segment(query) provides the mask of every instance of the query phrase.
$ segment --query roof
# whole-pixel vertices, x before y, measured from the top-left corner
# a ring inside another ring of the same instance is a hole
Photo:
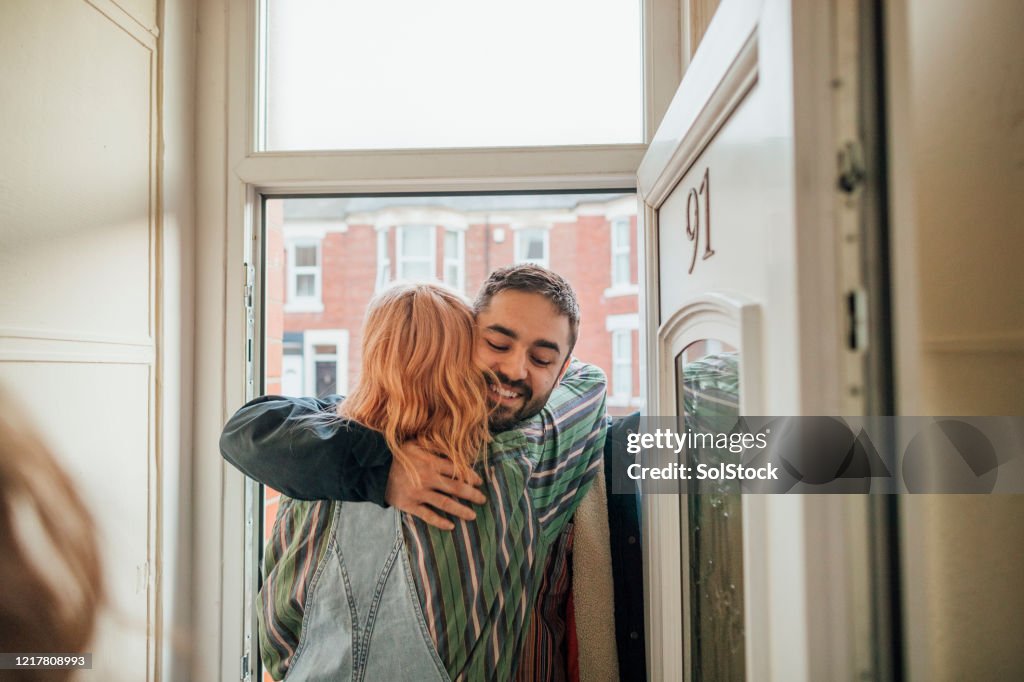
[[[395,207],[434,207],[447,208],[457,211],[501,211],[529,209],[574,209],[579,203],[605,202],[629,195],[633,192],[616,192],[612,193],[491,194],[483,195],[445,195],[341,197],[324,197],[290,198],[284,200],[284,218],[289,219],[316,219],[320,218],[343,219],[352,213],[372,212]]]

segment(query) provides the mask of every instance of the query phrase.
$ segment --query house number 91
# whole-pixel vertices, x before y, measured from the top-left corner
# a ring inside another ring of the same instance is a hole
[[[686,216],[686,237],[693,245],[691,262],[687,273],[692,274],[699,249],[701,228],[703,223],[704,239],[704,251],[701,260],[705,260],[712,256],[715,252],[711,245],[710,206],[710,181],[709,168],[704,173],[703,180],[699,187],[690,189],[687,197]],[[701,209],[701,198],[703,198],[703,213]]]

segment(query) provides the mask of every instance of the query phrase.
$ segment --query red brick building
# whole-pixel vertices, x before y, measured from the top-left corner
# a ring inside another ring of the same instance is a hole
[[[488,274],[496,268],[519,262],[535,262],[551,268],[567,278],[577,292],[583,317],[575,355],[604,369],[609,379],[609,413],[626,414],[639,408],[636,199],[633,194],[430,196],[424,197],[311,198],[268,201],[266,214],[267,276],[266,304],[267,392],[291,395],[318,395],[348,392],[359,377],[361,330],[366,305],[376,291],[394,281],[431,279],[445,282],[472,298]]]

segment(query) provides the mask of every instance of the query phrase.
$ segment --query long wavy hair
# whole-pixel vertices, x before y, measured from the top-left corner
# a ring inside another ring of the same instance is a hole
[[[490,437],[488,428],[487,369],[476,360],[475,350],[477,330],[472,310],[462,297],[441,285],[420,283],[397,285],[378,294],[369,305],[363,331],[361,377],[353,391],[338,407],[338,414],[382,433],[397,462],[417,477],[400,446],[412,440],[426,449],[448,457],[453,464],[456,477],[466,481],[471,468],[481,457]]]

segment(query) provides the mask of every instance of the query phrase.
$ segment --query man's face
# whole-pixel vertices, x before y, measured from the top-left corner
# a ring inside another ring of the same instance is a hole
[[[490,428],[495,431],[509,430],[515,423],[538,414],[567,368],[570,337],[569,317],[561,314],[547,298],[539,294],[510,290],[506,290],[494,295],[488,308],[477,313],[477,324],[481,332],[477,350],[477,357],[496,374],[500,384],[490,386],[489,397],[495,408],[490,417]]]

